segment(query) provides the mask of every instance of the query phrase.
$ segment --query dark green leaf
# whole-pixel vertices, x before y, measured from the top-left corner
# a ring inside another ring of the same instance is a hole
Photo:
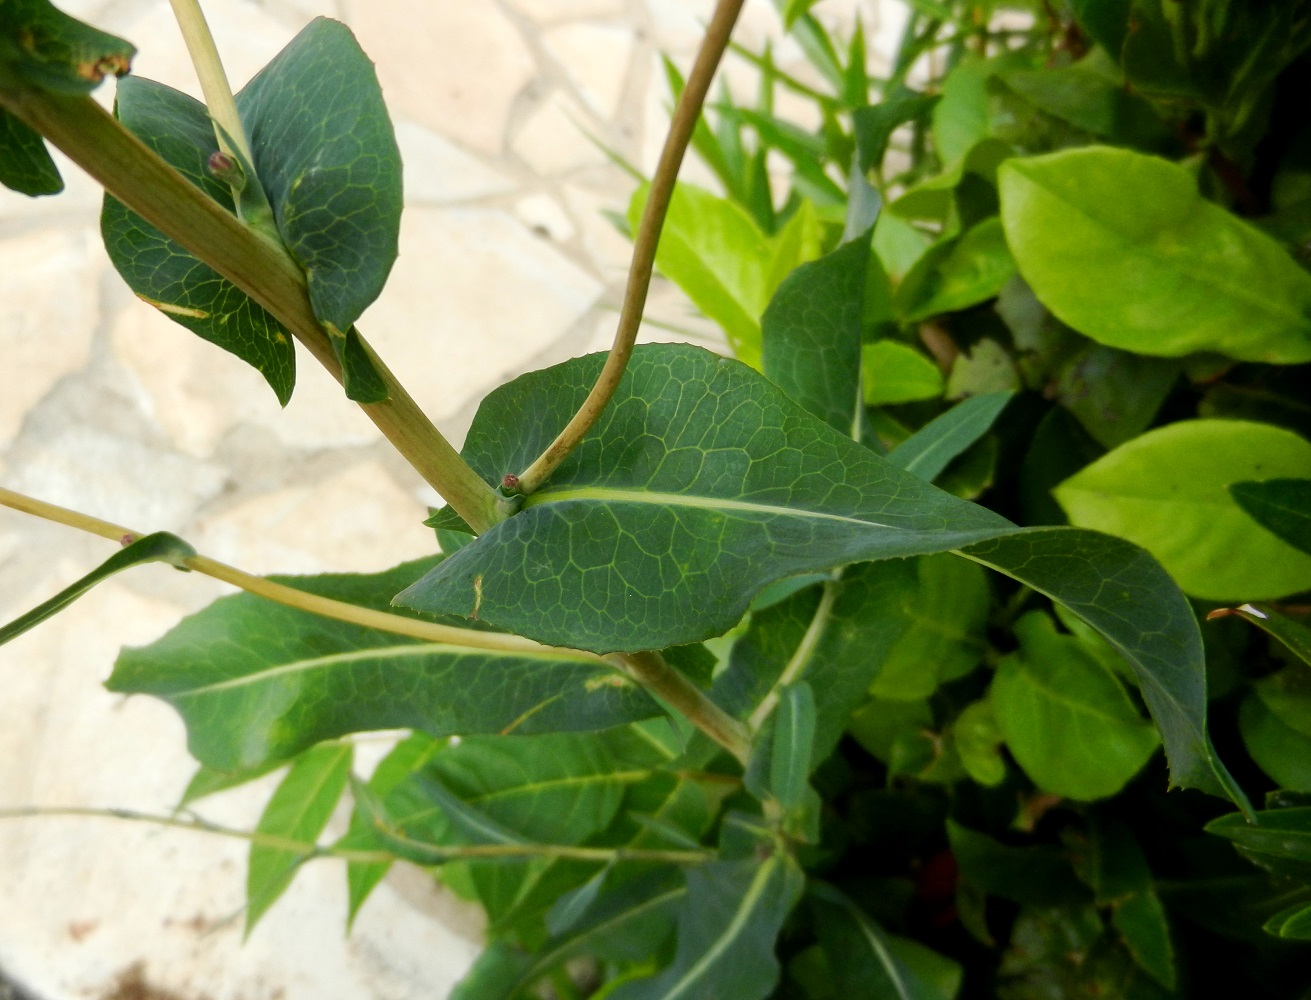
[[[192,332],[241,358],[261,373],[284,406],[289,399],[295,382],[295,355],[291,339],[273,317],[230,282],[108,194],[101,215],[101,230],[109,257],[124,280],[137,295]],[[117,91],[117,114],[121,122],[145,144],[226,209],[234,211],[231,187],[211,176],[206,162],[219,147],[205,106],[186,95],[153,81],[130,77],[120,82]]]
[[[349,345],[349,331],[364,309],[379,295],[396,257],[402,199],[400,154],[372,64],[344,24],[319,17],[304,28],[243,90],[237,101],[251,141],[255,168],[273,207],[280,235],[306,274],[310,296],[316,315],[348,339],[337,348],[349,375],[353,370],[366,381],[373,366]]]
[[[1090,343],[1060,367],[1055,386],[1056,397],[1073,414],[1096,441],[1104,447],[1113,448],[1140,434],[1148,428],[1179,376],[1180,363],[1174,360],[1149,357]]]
[[[1311,279],[1272,238],[1201,197],[1192,174],[1182,167],[1154,157],[1107,147],[1092,147],[1009,161],[998,172],[1006,239],[1023,275],[1040,299],[1062,321],[1100,343],[1144,354],[1175,357],[1198,351],[1216,351],[1241,360],[1294,363],[1311,360]]]
[[[136,50],[130,43],[96,29],[63,13],[46,0],[4,0],[0,5],[0,89],[28,84],[56,94],[77,95],[86,94],[97,87],[106,75],[120,76],[127,73]]]
[[[121,571],[151,562],[162,562],[181,568],[181,561],[196,554],[195,550],[181,539],[168,533],[160,532],[137,539],[116,553],[94,570],[35,608],[0,628],[0,645],[6,643],[60,612],[100,582]]]
[[[30,196],[49,195],[62,191],[64,186],[62,179],[40,135],[0,106],[0,183],[11,189]]]
[[[1311,554],[1311,479],[1272,479],[1267,481],[1231,483],[1229,490],[1234,499],[1252,518],[1286,542],[1305,553]]]
[[[816,710],[814,693],[805,681],[797,681],[780,690],[772,736],[772,752],[770,760],[770,790],[785,810],[801,807],[808,786],[808,779],[815,763],[813,753],[816,731]]]
[[[449,995],[448,1000],[508,1000],[516,994],[515,985],[533,959],[525,952],[504,941],[492,940],[474,962],[472,966]]]
[[[963,878],[973,883],[988,894],[1023,903],[1051,905],[1086,897],[1087,890],[1081,888],[1067,859],[1057,847],[1049,844],[1021,847],[1005,845],[991,837],[948,820],[946,825],[951,848]]]
[[[1007,246],[1000,220],[995,216],[976,224],[956,239],[938,244],[912,268],[897,291],[894,301],[904,322],[914,323],[942,313],[958,311],[993,298],[1014,275],[1016,265]]]
[[[1248,751],[1256,764],[1282,788],[1303,792],[1311,792],[1311,738],[1288,725],[1266,706],[1260,698],[1254,694],[1248,696],[1241,705],[1238,718],[1240,731]]]
[[[286,758],[319,741],[362,730],[415,728],[435,736],[509,731],[524,733],[603,728],[658,713],[655,703],[603,663],[571,653],[504,653],[418,641],[321,617],[243,594],[223,598],[187,619],[151,646],[123,650],[107,685],[116,692],[153,694],[172,704],[187,722],[192,755],[216,768],[232,770]],[[390,596],[434,565],[430,559],[372,575],[337,575],[278,579],[297,588],[370,607],[387,608]]]
[[[858,152],[860,167],[865,171],[880,170],[891,135],[900,126],[909,122],[920,120],[930,112],[939,99],[938,95],[917,94],[910,91],[902,91],[875,105],[857,109],[853,114],[853,130]]]
[[[839,431],[851,434],[860,400],[862,318],[871,233],[867,231],[826,256],[800,266],[782,282],[762,318],[762,372],[798,404]]]
[[[313,846],[329,820],[345,788],[352,762],[352,747],[348,744],[330,744],[313,748],[296,759],[274,793],[256,826],[255,832]],[[248,936],[262,916],[290,885],[299,867],[307,858],[306,854],[292,849],[252,843],[249,854],[245,932]]]
[[[1214,618],[1235,615],[1243,618],[1284,644],[1290,651],[1304,662],[1311,665],[1311,628],[1304,623],[1268,605],[1246,604],[1238,608],[1220,609],[1211,613],[1209,617]]]
[[[687,873],[687,893],[679,908],[677,949],[672,964],[653,977],[629,983],[610,993],[610,1000],[671,1000],[675,998],[732,996],[736,1000],[759,1000],[769,994],[779,979],[779,964],[774,952],[775,942],[783,923],[800,896],[805,877],[790,857],[776,854],[764,861],[717,861],[690,869]]]
[[[994,392],[968,398],[937,417],[891,451],[887,457],[889,462],[928,481],[932,481],[956,458],[982,437],[989,429],[1013,396],[1013,392]]]
[[[1284,809],[1264,810],[1253,813],[1251,820],[1239,813],[1228,814],[1212,821],[1206,827],[1207,831],[1232,841],[1236,846],[1249,851],[1311,863],[1311,807],[1297,807]]]

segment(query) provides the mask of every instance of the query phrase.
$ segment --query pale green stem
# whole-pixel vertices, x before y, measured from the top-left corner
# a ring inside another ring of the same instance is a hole
[[[840,589],[839,582],[835,579],[824,583],[821,599],[802,639],[775,683],[751,715],[748,722],[748,729],[753,733],[758,732],[778,705],[780,690],[799,679],[808,667],[816,649],[829,624],[832,611]]]
[[[710,86],[745,0],[719,0],[673,116],[634,242],[633,255],[614,342],[598,379],[577,413],[542,454],[518,478],[518,490],[527,495],[539,488],[580,442],[601,415],[617,389],[633,351],[651,281],[660,234],[676,184],[677,175]]]
[[[245,162],[253,162],[253,157],[226,73],[213,38],[198,0],[169,0],[195,68],[210,116],[218,126],[215,131],[220,148],[231,153],[227,137],[234,143]]]

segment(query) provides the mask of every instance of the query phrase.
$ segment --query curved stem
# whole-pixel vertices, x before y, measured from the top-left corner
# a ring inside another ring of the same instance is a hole
[[[727,47],[744,0],[719,0],[681,97],[676,106],[635,239],[632,260],[614,342],[598,379],[582,406],[547,449],[519,476],[519,492],[530,494],[542,485],[589,431],[615,393],[633,351],[652,276],[660,234],[675,187],[678,172],[718,65]]]

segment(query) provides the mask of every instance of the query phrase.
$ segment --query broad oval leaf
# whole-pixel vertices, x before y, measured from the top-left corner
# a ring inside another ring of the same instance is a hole
[[[946,385],[943,375],[934,362],[910,345],[886,338],[863,345],[861,352],[861,367],[864,404],[871,406],[889,405],[940,398]]]
[[[106,686],[115,692],[151,694],[170,703],[187,722],[190,752],[204,763],[221,770],[236,770],[291,756],[314,743],[358,731],[413,727],[433,735],[599,729],[658,714],[655,703],[605,664],[584,655],[565,652],[505,653],[421,641],[324,618],[242,593],[221,599],[184,621],[150,646],[124,649]],[[423,559],[380,574],[279,578],[293,587],[370,607],[386,607],[390,596],[434,564]]]
[[[284,406],[290,398],[295,380],[295,355],[291,339],[274,318],[237,287],[114,198],[106,194],[101,217],[101,231],[109,257],[123,279],[138,296],[193,333],[241,358],[262,374]],[[185,94],[149,80],[130,77],[118,83],[117,114],[124,126],[210,197],[230,211],[235,211],[231,188],[210,174],[206,162],[219,147],[205,106]]]
[[[1194,177],[1184,168],[1155,157],[1107,147],[1088,147],[1006,162],[998,173],[1006,238],[1021,271],[1041,301],[1064,322],[1102,344],[1151,355],[1174,357],[1200,351],[1214,351],[1242,360],[1292,364],[1311,360],[1311,278],[1276,241],[1200,196]]]
[[[1311,444],[1291,431],[1257,422],[1209,419],[1178,422],[1143,434],[1104,456],[1058,486],[1053,493],[1074,524],[1126,538],[1150,550],[1187,593],[1210,600],[1259,600],[1278,597],[1311,587],[1311,557],[1280,540],[1240,508],[1227,489],[1239,481],[1311,474]]]
[[[318,318],[344,335],[381,291],[397,255],[402,196],[400,154],[372,64],[344,24],[325,18],[312,20],[242,91],[237,102],[251,141],[255,169],[273,207],[279,233],[306,274],[311,302]],[[349,346],[337,345],[341,355]]]
[[[1000,220],[994,216],[980,222],[955,239],[937,244],[911,269],[896,293],[895,304],[905,322],[917,322],[939,314],[961,310],[993,298],[1015,274],[1016,264],[1007,246]]]

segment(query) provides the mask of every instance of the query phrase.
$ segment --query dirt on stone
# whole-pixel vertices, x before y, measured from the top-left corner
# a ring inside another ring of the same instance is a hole
[[[144,963],[137,962],[123,970],[119,975],[111,988],[100,996],[97,1000],[209,1000],[203,995],[191,995],[187,996],[151,985],[146,979]]]

